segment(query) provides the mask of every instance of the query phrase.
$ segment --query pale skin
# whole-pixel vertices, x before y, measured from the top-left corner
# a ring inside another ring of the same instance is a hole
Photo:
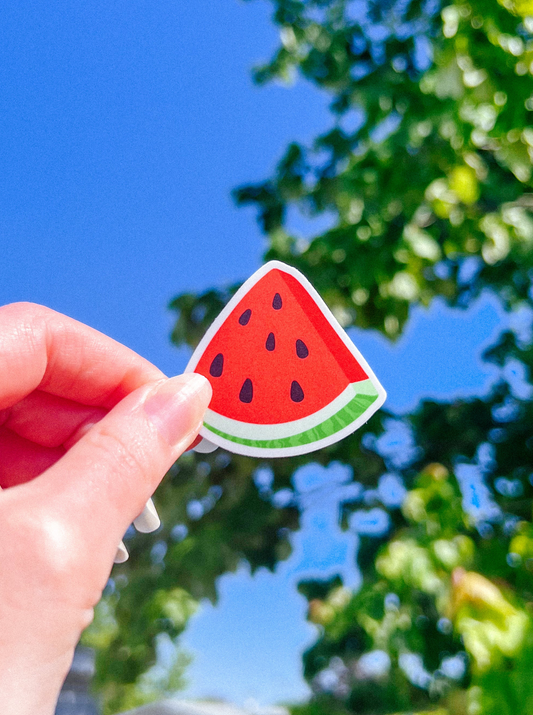
[[[21,303],[0,307],[0,525],[0,699],[2,715],[52,715],[63,679],[68,671],[81,632],[92,620],[93,610],[108,579],[117,548],[127,527],[140,513],[168,469],[194,439],[212,394],[208,381],[200,376],[180,376],[168,379],[157,368],[127,348],[87,326],[41,306]]]

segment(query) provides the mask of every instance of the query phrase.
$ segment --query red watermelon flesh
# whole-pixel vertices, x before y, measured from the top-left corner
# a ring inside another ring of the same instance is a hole
[[[294,276],[274,267],[257,281],[235,307],[211,339],[193,370],[208,378],[213,388],[213,396],[209,409],[219,414],[242,422],[273,425],[300,419],[313,414],[335,399],[350,384],[369,379],[368,375],[332,326],[312,297]]]

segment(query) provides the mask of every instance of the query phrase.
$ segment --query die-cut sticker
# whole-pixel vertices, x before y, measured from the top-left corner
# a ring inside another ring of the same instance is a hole
[[[204,439],[195,449],[204,452],[218,446],[239,454],[261,457],[284,457],[312,452],[342,439],[364,424],[385,401],[386,393],[367,363],[316,291],[299,271],[278,261],[272,261],[263,266],[243,284],[210,327],[192,355],[185,371],[203,374],[212,384],[213,396],[199,433]]]

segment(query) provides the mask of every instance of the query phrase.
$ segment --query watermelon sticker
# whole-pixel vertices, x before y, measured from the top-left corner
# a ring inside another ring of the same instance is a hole
[[[185,372],[197,372],[209,379],[213,389],[213,396],[200,431],[203,440],[193,448],[201,452],[211,451],[218,446],[238,454],[260,457],[292,456],[312,452],[342,439],[364,424],[385,401],[386,393],[366,362],[315,290],[303,275],[295,269],[278,261],[273,261],[266,264],[244,283],[211,326],[191,357]]]

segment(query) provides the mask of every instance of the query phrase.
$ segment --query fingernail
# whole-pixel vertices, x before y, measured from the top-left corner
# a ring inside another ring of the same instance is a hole
[[[212,391],[209,381],[204,377],[195,373],[188,373],[171,378],[162,383],[149,395],[144,404],[144,410],[156,427],[161,435],[171,446],[175,446],[199,428],[205,411],[211,399]]]
[[[142,533],[150,533],[158,529],[161,523],[152,499],[149,499],[140,515],[133,521],[136,530]]]
[[[119,545],[114,559],[114,563],[118,564],[126,562],[129,558],[129,554],[122,540]]]

